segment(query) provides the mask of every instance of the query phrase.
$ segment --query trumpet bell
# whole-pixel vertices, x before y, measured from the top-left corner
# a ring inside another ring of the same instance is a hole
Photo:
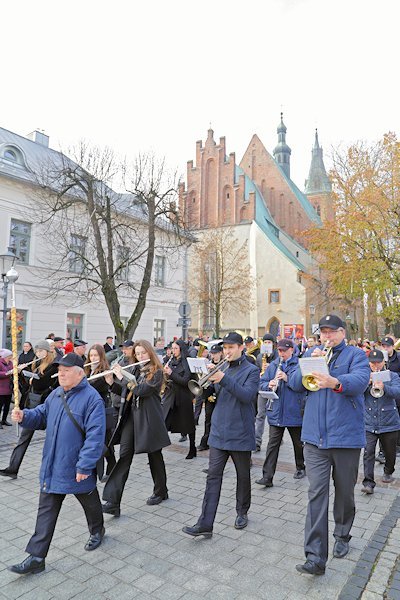
[[[384,390],[377,387],[371,387],[370,394],[375,398],[379,398],[383,396],[384,392]]]
[[[204,386],[202,387],[197,380],[190,380],[188,383],[188,387],[192,394],[197,397],[201,395],[203,392]]]
[[[302,377],[302,383],[305,388],[309,391],[317,391],[320,389],[318,384],[314,376],[310,375],[306,375]]]

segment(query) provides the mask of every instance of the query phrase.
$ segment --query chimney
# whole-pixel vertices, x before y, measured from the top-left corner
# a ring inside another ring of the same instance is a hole
[[[34,130],[34,131],[28,134],[27,137],[29,139],[48,148],[49,146],[49,136],[46,135],[43,130]]]

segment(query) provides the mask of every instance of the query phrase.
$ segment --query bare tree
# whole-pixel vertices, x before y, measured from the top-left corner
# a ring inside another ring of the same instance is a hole
[[[195,232],[199,239],[199,243],[193,246],[191,260],[191,274],[198,274],[189,284],[189,288],[192,298],[199,303],[202,311],[204,328],[213,328],[217,337],[219,337],[223,320],[231,310],[246,311],[252,308],[251,303],[251,290],[255,284],[255,280],[249,272],[247,241],[241,244],[235,237],[232,228],[223,228],[219,229],[213,229],[204,233]],[[239,294],[240,290],[246,290],[246,294]]]
[[[182,245],[182,231],[177,212],[177,176],[167,170],[164,160],[158,160],[152,153],[139,155],[131,168],[117,161],[111,149],[99,150],[81,142],[71,159],[60,153],[55,153],[52,160],[39,166],[36,172],[36,179],[40,190],[35,199],[35,212],[45,232],[57,232],[57,238],[52,248],[51,296],[56,299],[61,292],[72,291],[77,302],[100,298],[104,299],[119,342],[133,336],[146,305],[156,251],[168,256]],[[120,306],[122,297],[128,298],[133,307],[125,327],[121,320]],[[123,193],[114,190],[125,189]]]

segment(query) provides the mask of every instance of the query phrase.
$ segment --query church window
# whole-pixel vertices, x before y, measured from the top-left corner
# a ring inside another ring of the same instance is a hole
[[[194,196],[193,198],[193,202],[194,204],[196,200]]]
[[[319,217],[320,215],[321,217],[321,210],[320,205],[316,205],[316,211]]]
[[[302,283],[302,276],[300,272],[298,272],[297,275],[297,281],[298,283]]]
[[[269,303],[280,303],[280,290],[271,290],[271,288],[268,292]]]
[[[226,197],[228,200],[230,197],[229,192],[227,192]]]
[[[299,251],[296,251],[296,256],[298,259],[299,255]]]

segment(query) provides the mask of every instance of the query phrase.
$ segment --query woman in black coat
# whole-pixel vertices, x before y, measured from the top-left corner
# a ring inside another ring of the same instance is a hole
[[[163,411],[167,429],[173,433],[189,434],[190,448],[186,459],[191,459],[196,456],[195,435],[195,425],[193,403],[193,396],[188,387],[188,383],[193,377],[190,371],[187,359],[187,347],[184,341],[178,340],[173,342],[172,347],[173,358],[169,364],[164,367],[164,372],[167,378],[167,383],[165,392],[163,396]]]
[[[31,371],[34,365],[30,364],[35,358],[35,353],[32,345],[29,341],[25,341],[23,345],[23,349],[21,353],[18,358],[19,384],[19,388],[21,396],[20,399],[20,407],[22,410],[25,406],[29,391],[29,384],[25,377],[22,373],[22,370]]]
[[[161,405],[160,391],[163,381],[163,372],[159,360],[150,343],[145,340],[140,340],[134,344],[134,351],[137,361],[150,361],[143,366],[137,374],[137,384],[131,386],[125,403],[122,424],[120,447],[120,457],[116,465],[110,474],[103,492],[103,500],[107,501],[103,506],[103,512],[116,516],[120,516],[120,503],[134,454],[147,453],[150,469],[154,484],[153,494],[147,499],[147,505],[153,505],[158,504],[167,499],[168,495],[165,466],[161,448],[171,445],[164,421]],[[123,371],[120,365],[115,365],[113,369],[116,377],[123,382]],[[122,383],[114,383],[110,389],[117,394],[122,394]]]

